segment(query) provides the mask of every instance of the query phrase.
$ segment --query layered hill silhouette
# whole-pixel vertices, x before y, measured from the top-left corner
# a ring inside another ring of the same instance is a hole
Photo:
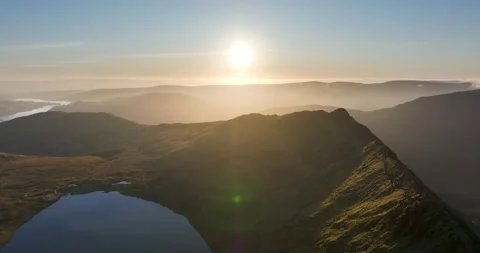
[[[258,112],[271,108],[310,104],[320,104],[362,110],[371,110],[389,107],[420,97],[473,89],[472,83],[468,83],[412,80],[398,80],[373,84],[368,84],[349,82],[309,82],[263,85],[237,85],[183,86],[166,85],[153,87],[140,88],[104,89],[64,93],[66,92],[35,93],[30,95],[35,97],[69,101],[82,101],[87,102],[140,95],[151,93],[179,93],[195,97],[213,105],[227,106],[243,113]]]
[[[219,120],[223,120],[227,118],[228,113],[220,108],[193,97],[181,94],[173,93],[150,93],[136,96],[118,98],[96,102],[85,102],[79,101],[66,106],[55,108],[55,110],[67,112],[104,112],[116,115],[123,118],[142,124],[154,125],[164,123],[186,123],[212,121]]]
[[[113,158],[81,158],[90,173],[86,174],[77,166],[71,169],[64,163],[71,158],[59,158],[58,165],[50,163],[35,170],[23,170],[25,157],[2,161],[1,172],[3,176],[21,178],[21,173],[34,173],[38,189],[27,188],[41,198],[59,188],[96,190],[95,186],[108,185],[117,180],[128,180],[134,183],[122,189],[122,193],[158,202],[187,217],[192,224],[203,236],[213,252],[292,252],[479,252],[479,240],[462,220],[458,217],[407,168],[369,129],[358,123],[342,108],[329,113],[323,111],[294,113],[283,116],[244,115],[228,121],[199,124],[175,124],[150,127],[139,126],[127,121],[118,126],[117,118],[105,114],[49,113],[26,117],[25,122],[45,118],[51,125],[64,126],[68,119],[82,117],[86,124],[96,125],[100,122],[117,122],[113,124],[100,123],[105,131],[122,136],[120,129],[144,129],[140,132],[130,133],[136,140],[98,148],[94,146],[84,146],[83,153],[105,152],[123,147]],[[20,205],[9,204],[9,216],[2,219],[10,225],[2,229],[15,229],[13,220],[25,219],[25,215],[10,215],[33,205],[27,205],[33,198]],[[9,196],[20,196],[27,183],[21,180],[10,180]],[[8,131],[4,126],[0,134],[0,139],[21,126],[18,119],[10,122]],[[81,141],[85,136],[73,134],[69,141]],[[69,145],[52,139],[59,149]],[[49,172],[61,169],[61,177]],[[53,130],[38,128],[50,135]],[[28,142],[18,142],[30,148]],[[43,146],[37,146],[39,154]],[[51,159],[48,156],[35,159]]]

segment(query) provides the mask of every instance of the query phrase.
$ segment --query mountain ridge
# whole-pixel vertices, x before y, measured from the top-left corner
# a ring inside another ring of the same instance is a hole
[[[71,163],[69,158],[35,158],[34,163],[49,165],[34,168],[42,173],[28,174],[45,183],[29,189],[42,199],[58,190],[80,192],[98,190],[124,179],[133,183],[120,190],[124,194],[157,202],[186,217],[205,239],[213,252],[230,252],[236,241],[242,251],[250,252],[401,252],[478,252],[480,243],[472,231],[432,192],[366,127],[358,123],[342,108],[329,113],[321,111],[296,113],[283,116],[246,115],[222,122],[199,124],[179,124],[154,126],[146,139],[142,137],[129,144],[112,159],[95,158],[78,158],[75,168],[65,169],[65,163]],[[23,174],[11,174],[15,171],[32,172],[20,160],[3,163],[0,173],[7,177],[21,178]],[[12,196],[22,196],[23,180],[10,180],[9,191]],[[20,198],[25,204],[8,210],[19,210],[29,203],[38,203],[31,199]],[[89,170],[88,175],[82,168],[82,163]],[[53,171],[62,171],[61,179]],[[52,202],[43,200],[43,206]],[[152,150],[166,146],[165,150]],[[11,217],[6,220],[21,220]],[[50,163],[41,161],[48,159]]]
[[[381,139],[398,154],[401,160],[407,164],[428,186],[448,203],[471,221],[472,225],[477,227],[480,222],[480,205],[476,204],[480,199],[477,179],[480,175],[477,169],[480,162],[475,148],[480,141],[480,136],[476,127],[480,122],[479,114],[477,112],[480,107],[480,90],[465,91],[433,96],[422,97],[393,107],[372,111],[357,112],[351,111],[352,116],[358,121],[368,127]],[[280,108],[269,110],[273,113],[300,111],[310,107],[293,107],[285,109]],[[323,106],[313,106],[313,108],[320,108]]]

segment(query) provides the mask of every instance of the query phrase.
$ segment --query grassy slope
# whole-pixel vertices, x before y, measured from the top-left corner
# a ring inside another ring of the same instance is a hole
[[[325,213],[336,213],[321,230],[317,243],[320,248],[348,252],[378,252],[383,251],[398,252],[475,252],[479,250],[477,241],[476,247],[472,247],[476,239],[474,234],[468,230],[465,223],[458,221],[454,214],[400,162],[382,145],[373,144],[366,148],[368,154],[360,166],[319,206],[311,217],[311,220],[322,219]],[[390,153],[385,157],[385,151]]]
[[[10,237],[16,229],[37,212],[53,203],[59,197],[53,193],[57,188],[79,181],[85,180],[98,172],[94,167],[102,162],[102,158],[94,157],[58,158],[54,157],[30,157],[0,153],[0,245],[5,243]]]
[[[468,91],[422,98],[391,108],[368,112],[348,111],[354,118],[369,128],[393,150],[418,176],[424,182],[445,201],[468,217],[468,219],[479,224],[480,220],[480,194],[478,190],[478,179],[480,175],[478,168],[480,161],[476,147],[480,141],[480,135],[477,128],[480,121],[480,114],[478,114],[480,95],[479,91]],[[322,106],[312,106],[277,108],[272,109],[267,113],[280,114],[297,111],[322,109]]]
[[[369,130],[355,122],[345,111],[339,110],[330,114],[323,112],[303,112],[280,117],[272,116],[248,115],[224,122],[205,124],[159,126],[144,139],[140,139],[109,161],[98,158],[24,158],[12,160],[2,167],[2,172],[8,179],[10,192],[1,196],[12,196],[6,209],[23,215],[2,217],[0,225],[11,224],[5,231],[10,233],[30,216],[44,207],[23,195],[29,192],[38,192],[38,198],[48,196],[54,189],[97,179],[98,184],[126,179],[134,182],[123,193],[155,201],[185,215],[204,237],[214,252],[230,252],[236,248],[246,252],[473,252],[478,251],[478,240],[447,208],[444,204],[419,181]],[[20,172],[12,168],[25,167],[23,159],[31,160],[36,166]],[[27,189],[28,183],[19,179],[28,175],[38,183]],[[60,159],[53,163],[38,167],[44,160]],[[20,199],[26,203],[19,207],[11,201]],[[49,170],[64,171],[65,174],[49,173]],[[69,159],[83,159],[75,162]]]
[[[480,134],[477,127],[480,122],[480,115],[477,110],[480,106],[480,93],[476,91],[469,91],[437,96],[421,98],[395,107],[366,113],[355,118],[368,127],[390,147],[394,150],[397,154],[431,189],[437,193],[450,204],[469,216],[473,220],[480,221],[478,182],[480,158],[478,154],[477,147],[480,140]]]

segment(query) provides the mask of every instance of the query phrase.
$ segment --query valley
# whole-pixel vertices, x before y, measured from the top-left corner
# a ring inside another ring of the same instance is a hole
[[[480,143],[480,64],[479,55],[480,1],[355,1],[250,1],[82,0],[0,1],[0,253],[432,253],[480,253],[480,157],[477,150]]]

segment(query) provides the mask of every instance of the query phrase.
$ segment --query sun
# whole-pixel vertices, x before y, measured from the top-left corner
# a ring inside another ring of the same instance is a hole
[[[228,51],[229,60],[232,67],[239,68],[245,68],[247,67],[252,63],[254,56],[252,48],[247,44],[243,43],[239,43],[233,47]]]

